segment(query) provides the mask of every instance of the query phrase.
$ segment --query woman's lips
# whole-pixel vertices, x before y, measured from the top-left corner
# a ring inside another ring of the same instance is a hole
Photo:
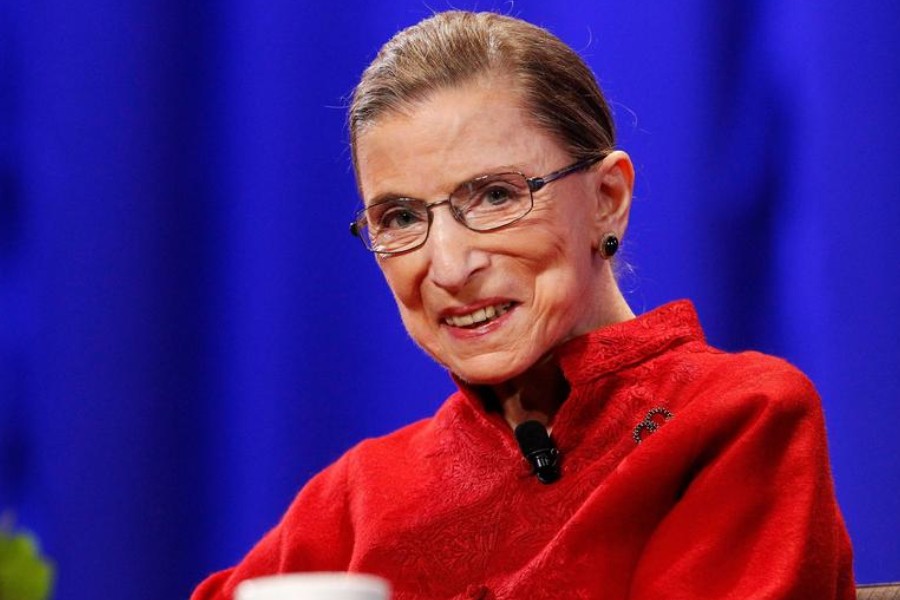
[[[492,322],[501,317],[511,310],[515,303],[510,301],[503,301],[475,308],[458,310],[460,309],[455,309],[452,314],[447,314],[443,316],[441,320],[442,324],[455,328],[466,329],[475,329]]]

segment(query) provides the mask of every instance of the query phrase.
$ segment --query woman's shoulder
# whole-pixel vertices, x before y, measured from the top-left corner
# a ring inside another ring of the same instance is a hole
[[[355,456],[362,455],[392,455],[398,452],[409,452],[411,447],[421,443],[422,438],[427,438],[427,432],[433,428],[434,417],[432,416],[408,424],[383,435],[367,438],[356,444],[348,453]]]
[[[714,411],[728,410],[759,411],[782,413],[816,413],[820,411],[820,399],[814,384],[799,368],[784,359],[757,351],[727,352],[703,344],[678,358],[681,370],[693,373],[691,385],[687,386],[684,403],[695,409]]]
[[[795,384],[808,383],[809,379],[801,370],[786,359],[754,350],[747,350],[735,352],[726,351],[703,343],[697,345],[686,353],[685,359],[695,361],[703,367],[703,371],[710,377],[727,379],[746,378],[759,378],[765,381],[777,380]]]
[[[776,356],[753,350],[729,352],[707,346],[702,360],[706,363],[705,372],[708,384],[719,382],[724,385],[757,388],[769,386],[784,388],[808,390],[813,387],[810,380],[803,371],[787,360]]]

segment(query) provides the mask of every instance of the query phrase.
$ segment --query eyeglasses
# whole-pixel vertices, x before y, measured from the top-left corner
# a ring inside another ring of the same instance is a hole
[[[381,255],[394,255],[417,249],[427,242],[433,219],[433,208],[448,203],[453,218],[468,229],[478,232],[493,231],[511,224],[525,217],[533,208],[533,194],[552,182],[589,167],[604,158],[600,156],[579,161],[542,177],[529,178],[517,171],[485,175],[464,183],[455,189],[447,199],[431,203],[413,198],[392,198],[375,203],[359,211],[350,226],[350,232],[361,240],[367,249]]]

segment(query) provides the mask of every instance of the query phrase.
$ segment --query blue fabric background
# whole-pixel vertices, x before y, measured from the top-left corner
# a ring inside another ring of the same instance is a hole
[[[345,100],[362,70],[388,36],[431,12],[423,1],[321,3],[290,1],[3,0],[0,10],[0,509],[15,510],[19,524],[36,532],[58,565],[58,600],[183,598],[207,572],[233,564],[275,522],[304,481],[356,442],[432,413],[452,387],[447,377],[408,341],[377,267],[345,229],[357,204],[344,127]],[[622,144],[636,160],[639,185],[623,254],[632,268],[621,280],[637,312],[679,297],[694,298],[712,343],[730,350],[756,348],[786,357],[810,374],[823,395],[838,493],[855,545],[859,581],[900,579],[900,408],[900,36],[900,4],[884,1],[694,0],[647,3],[456,0],[459,8],[497,8],[546,26],[585,55],[614,105]]]

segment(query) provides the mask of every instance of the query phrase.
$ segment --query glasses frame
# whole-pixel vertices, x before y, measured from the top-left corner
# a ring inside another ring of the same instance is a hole
[[[363,234],[368,209],[380,203],[373,204],[358,211],[355,220],[351,222],[349,228],[352,235],[360,239],[366,249],[381,256],[392,256],[414,251],[424,246],[429,237],[433,221],[433,209],[444,204],[449,204],[453,218],[467,229],[481,233],[495,231],[513,224],[525,217],[534,209],[534,194],[552,182],[559,180],[571,174],[588,168],[604,159],[606,154],[599,156],[583,159],[546,175],[538,177],[528,177],[517,171],[511,171],[486,174],[465,182],[453,190],[447,198],[436,202],[428,203],[416,198],[408,198],[408,200],[417,200],[424,203],[424,208],[428,216],[426,233],[421,242],[401,250],[383,251],[372,248],[368,239],[368,235]],[[491,177],[501,176],[505,174],[515,174],[521,176],[526,182],[529,191],[530,203],[528,210],[511,221],[497,226],[485,229],[475,229],[465,222],[462,216],[457,210],[453,210],[452,197],[462,186]]]

